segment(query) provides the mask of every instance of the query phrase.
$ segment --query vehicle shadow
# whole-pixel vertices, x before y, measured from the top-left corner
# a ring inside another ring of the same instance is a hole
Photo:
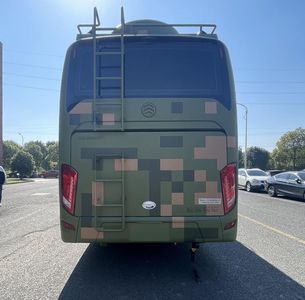
[[[305,288],[274,267],[238,242],[202,245],[196,256],[196,261],[194,266],[190,261],[189,245],[155,244],[110,245],[103,249],[97,245],[90,245],[82,256],[60,294],[59,299],[205,299],[305,299]]]

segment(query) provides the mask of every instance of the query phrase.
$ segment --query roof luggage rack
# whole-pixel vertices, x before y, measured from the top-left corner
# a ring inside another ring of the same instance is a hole
[[[144,20],[138,23],[137,22],[131,22],[125,23],[124,18],[124,10],[121,6],[121,24],[116,27],[101,27],[101,24],[97,9],[95,6],[94,11],[93,24],[80,24],[77,26],[78,32],[76,39],[93,38],[99,36],[108,36],[113,34],[120,35],[122,30],[124,34],[153,34],[155,33],[143,32],[143,28],[173,28],[177,27],[188,28],[197,28],[199,31],[195,33],[186,33],[188,34],[181,33],[181,35],[193,35],[191,36],[205,35],[213,38],[217,38],[215,33],[216,29],[216,24],[205,24],[201,23],[197,24],[187,24],[182,23],[168,24],[156,21],[150,20]],[[208,33],[203,30],[205,29],[210,29]],[[133,29],[135,31],[132,33],[129,31]],[[84,32],[86,28],[89,32]],[[169,34],[173,34],[171,30]],[[147,21],[147,23],[144,22]]]

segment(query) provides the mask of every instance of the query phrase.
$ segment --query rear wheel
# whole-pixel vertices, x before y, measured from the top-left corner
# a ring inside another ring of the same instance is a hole
[[[268,190],[267,190],[269,195],[272,197],[276,197],[277,196],[277,192],[275,187],[272,185],[271,184],[268,188]]]
[[[246,188],[247,192],[251,192],[252,191],[252,187],[250,182],[247,182],[246,184]]]

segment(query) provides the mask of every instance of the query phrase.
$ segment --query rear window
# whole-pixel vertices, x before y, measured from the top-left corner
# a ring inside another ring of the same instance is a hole
[[[298,173],[297,173],[300,178],[305,181],[305,172],[300,172]]]
[[[125,42],[125,98],[168,98],[172,97],[179,98],[213,98],[219,101],[229,109],[231,108],[230,89],[227,62],[223,47],[220,41],[195,38],[177,37],[126,37]],[[69,110],[81,100],[93,98],[93,69],[92,40],[77,42],[71,52],[68,73],[67,100],[67,109]],[[96,75],[100,77],[121,77],[121,60],[120,55],[99,55],[97,61],[97,70]],[[115,98],[120,97],[121,89],[120,80],[115,79],[111,80],[97,80],[97,98]],[[120,39],[112,37],[98,42],[97,49],[105,52],[120,51]]]
[[[257,170],[247,170],[248,175],[251,176],[268,176],[267,173],[263,172],[265,171]]]
[[[283,173],[278,175],[277,175],[274,177],[278,180],[285,179],[285,180],[289,178],[290,174],[291,173]]]

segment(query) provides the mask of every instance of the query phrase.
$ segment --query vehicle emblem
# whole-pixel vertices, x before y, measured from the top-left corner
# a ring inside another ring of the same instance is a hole
[[[147,210],[151,210],[155,208],[156,207],[156,203],[152,201],[146,201],[142,203],[142,207]]]
[[[156,104],[154,104],[150,102],[146,102],[148,103],[144,103],[141,108],[141,112],[144,117],[149,118],[153,117],[156,113],[157,109],[155,105]]]

